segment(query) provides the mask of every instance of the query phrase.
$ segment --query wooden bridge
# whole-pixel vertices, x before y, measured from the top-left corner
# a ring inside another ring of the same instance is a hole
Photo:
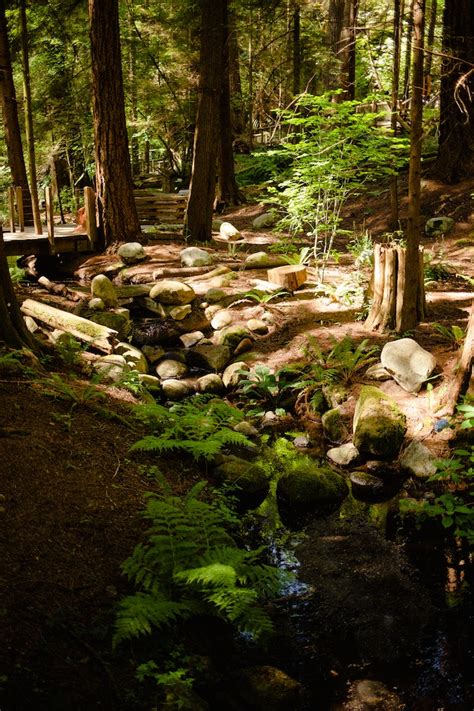
[[[54,255],[68,253],[100,252],[101,247],[97,222],[96,199],[94,190],[89,187],[84,188],[84,205],[85,219],[83,224],[55,224],[51,188],[45,189],[45,211],[46,215],[45,234],[38,234],[34,228],[26,226],[23,205],[22,189],[11,187],[8,195],[9,217],[9,231],[2,232],[6,256],[39,255]],[[140,221],[142,225],[167,224],[183,224],[188,198],[182,195],[161,193],[149,190],[137,191],[134,194]]]

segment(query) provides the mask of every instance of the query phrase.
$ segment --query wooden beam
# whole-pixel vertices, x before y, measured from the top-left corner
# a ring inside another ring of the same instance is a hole
[[[16,230],[15,227],[15,187],[8,187],[8,200],[9,212],[10,232],[14,234]]]
[[[94,190],[90,187],[84,187],[84,201],[86,221],[86,230],[91,249],[94,250],[94,246],[97,241],[98,234],[97,233],[96,206],[96,198]]]

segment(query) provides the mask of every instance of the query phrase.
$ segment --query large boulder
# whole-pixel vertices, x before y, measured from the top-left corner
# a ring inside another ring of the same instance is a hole
[[[168,279],[165,279],[158,282],[151,288],[149,296],[153,300],[166,305],[182,305],[191,303],[195,299],[196,295],[193,289],[188,285],[180,281]]]
[[[377,387],[368,385],[362,387],[355,409],[353,424],[353,443],[362,454],[385,458],[396,458],[402,444],[406,430],[406,418],[399,408],[396,402]]]
[[[263,467],[257,463],[240,458],[232,455],[223,456],[221,463],[213,469],[213,475],[219,483],[234,484],[237,488],[236,494],[241,505],[245,508],[255,508],[265,499],[269,492],[270,484],[266,473]]]
[[[433,355],[421,347],[417,342],[410,338],[403,338],[387,343],[383,348],[381,354],[381,363],[384,368],[403,389],[411,393],[417,393],[420,389],[422,385],[432,374],[436,366],[436,360]]]
[[[98,274],[91,280],[91,292],[92,298],[101,298],[106,307],[113,307],[117,305],[118,301],[117,293],[114,285],[106,275],[102,274]]]
[[[130,243],[125,243],[120,246],[117,252],[118,255],[125,264],[133,264],[142,261],[146,258],[146,254],[143,247],[140,243],[136,242],[128,242]]]
[[[431,218],[425,223],[425,234],[434,237],[443,235],[448,233],[453,227],[455,223],[453,219],[449,217],[443,216]]]
[[[213,261],[213,256],[205,250],[198,247],[191,246],[182,250],[180,254],[180,258],[182,266],[187,267],[195,267],[212,265]]]

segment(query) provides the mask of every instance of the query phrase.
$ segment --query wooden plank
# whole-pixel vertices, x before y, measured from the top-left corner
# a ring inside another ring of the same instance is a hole
[[[24,232],[25,225],[24,214],[23,193],[21,185],[15,188],[16,202],[18,219],[19,231]]]
[[[15,227],[15,190],[13,187],[9,187],[8,192],[9,217],[10,227],[10,232],[14,234],[16,230]]]

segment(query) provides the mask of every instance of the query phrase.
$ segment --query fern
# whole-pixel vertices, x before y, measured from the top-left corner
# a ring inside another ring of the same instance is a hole
[[[263,549],[247,550],[239,547],[226,526],[234,522],[228,511],[215,501],[208,502],[200,499],[204,484],[200,483],[183,498],[166,493],[159,496],[150,493],[144,516],[151,521],[147,542],[139,544],[122,566],[124,572],[140,590],[121,601],[118,613],[114,640],[116,644],[123,640],[147,634],[199,613],[218,617],[257,637],[272,630],[271,620],[261,606],[262,601],[279,592],[288,575],[271,566],[261,563]]]
[[[153,434],[144,437],[132,446],[132,451],[156,452],[161,453],[174,450],[186,451],[196,459],[211,459],[224,448],[229,445],[250,447],[255,445],[245,436],[231,428],[243,419],[243,413],[216,397],[198,396],[194,400],[175,404],[169,409],[158,404],[148,404],[137,407],[137,417],[153,430]]]

